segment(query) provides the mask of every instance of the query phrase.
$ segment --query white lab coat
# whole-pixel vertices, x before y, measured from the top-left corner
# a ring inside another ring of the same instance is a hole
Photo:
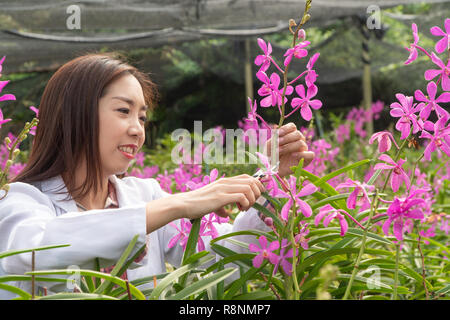
[[[166,272],[165,261],[177,267],[182,260],[183,250],[179,244],[169,250],[168,241],[178,233],[174,227],[167,225],[151,233],[146,236],[146,202],[171,195],[163,191],[155,179],[141,179],[134,177],[127,177],[120,179],[115,176],[109,178],[116,188],[119,208],[79,212],[73,199],[66,200],[67,190],[61,177],[57,177],[31,184],[17,182],[10,184],[10,189],[6,198],[0,201],[0,252],[61,244],[69,244],[71,246],[35,252],[35,270],[43,270],[67,268],[94,269],[96,257],[100,262],[100,267],[110,266],[117,261],[135,235],[140,235],[132,255],[146,242],[149,250],[143,260],[130,266],[127,272],[129,280],[160,274]],[[246,212],[241,212],[233,224],[216,224],[219,234],[251,229],[270,230],[259,218],[256,210],[252,208]],[[31,253],[24,253],[0,259],[0,276],[10,274],[23,274],[31,269]],[[64,291],[68,291],[66,284],[53,282],[37,282],[37,286],[46,287],[49,293]],[[31,293],[31,282],[27,281],[7,282]],[[220,243],[238,252],[245,252],[243,248],[224,241]],[[0,289],[0,299],[11,299],[16,295]],[[249,243],[256,241],[254,236],[240,236],[235,238]],[[208,237],[205,239],[206,249],[211,252]]]

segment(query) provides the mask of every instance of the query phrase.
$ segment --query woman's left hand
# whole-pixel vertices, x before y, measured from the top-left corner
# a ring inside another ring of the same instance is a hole
[[[278,173],[282,178],[293,173],[290,168],[298,165],[299,162],[303,157],[304,161],[303,167],[306,167],[314,158],[314,152],[308,151],[308,147],[304,136],[292,122],[284,125],[278,129],[279,139],[278,148],[280,165],[279,163]],[[271,152],[271,147],[272,139],[268,139],[266,146],[267,153],[270,158]]]

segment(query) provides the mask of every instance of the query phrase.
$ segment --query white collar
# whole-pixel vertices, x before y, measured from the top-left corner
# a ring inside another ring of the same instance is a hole
[[[62,179],[61,175],[59,175],[46,180],[40,182],[41,187],[41,191],[46,194],[55,205],[61,208],[66,212],[78,212],[78,209],[76,203],[70,195],[68,195],[66,186],[63,179]],[[128,204],[127,198],[124,194],[123,189],[121,185],[123,182],[114,175],[112,175],[108,178],[114,186],[116,190],[117,199],[120,207]]]

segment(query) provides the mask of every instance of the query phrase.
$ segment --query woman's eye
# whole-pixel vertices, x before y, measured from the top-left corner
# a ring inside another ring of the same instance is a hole
[[[129,113],[129,109],[125,108],[121,108],[117,110],[119,111],[119,112],[127,114]]]
[[[147,117],[143,116],[144,117],[140,117],[140,119],[141,121],[146,122],[147,121]]]

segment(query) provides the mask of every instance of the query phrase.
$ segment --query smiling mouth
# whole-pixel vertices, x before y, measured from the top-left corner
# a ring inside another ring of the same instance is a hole
[[[126,158],[130,159],[134,159],[137,148],[132,146],[119,146],[118,149]]]

